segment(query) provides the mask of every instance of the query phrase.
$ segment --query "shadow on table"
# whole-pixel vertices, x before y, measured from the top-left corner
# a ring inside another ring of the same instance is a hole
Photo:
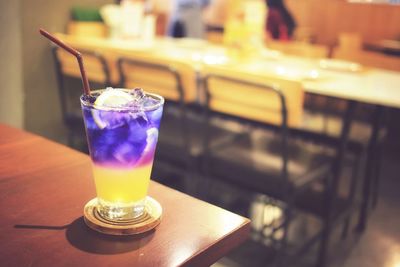
[[[89,253],[100,254],[118,254],[136,250],[142,247],[150,241],[153,237],[155,230],[153,230],[143,234],[128,236],[115,236],[102,234],[91,229],[84,223],[83,217],[80,217],[68,225],[60,226],[32,225],[15,225],[14,228],[49,230],[66,230],[65,234],[66,238],[71,245],[78,249]]]
[[[79,249],[90,253],[103,254],[117,254],[131,251],[136,250],[148,243],[153,237],[154,230],[147,233],[138,235],[130,236],[115,236],[103,234],[95,231],[89,228],[84,222],[83,217],[80,217],[69,225],[66,232],[66,237],[70,244]]]

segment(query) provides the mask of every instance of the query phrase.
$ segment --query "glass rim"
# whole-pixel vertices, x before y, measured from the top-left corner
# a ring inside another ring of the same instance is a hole
[[[95,104],[83,99],[85,95],[81,95],[80,97],[80,101],[84,106],[97,109],[99,110],[110,111],[128,111],[133,112],[132,107],[115,107],[99,106]],[[162,106],[163,106],[165,99],[161,96],[157,94],[147,92],[143,90],[144,94],[147,96],[153,97],[155,99],[159,101],[155,104],[150,106],[145,107],[142,109],[139,110],[141,111],[152,111],[157,109]],[[107,89],[99,89],[91,91],[93,93],[97,93],[103,91]],[[113,89],[128,91],[134,89],[122,88],[115,88]]]

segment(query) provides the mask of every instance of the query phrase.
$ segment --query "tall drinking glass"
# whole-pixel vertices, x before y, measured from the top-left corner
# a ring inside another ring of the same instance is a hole
[[[158,138],[158,131],[162,115],[164,100],[161,96],[140,91],[139,96],[134,94],[136,90],[120,89],[108,89],[104,90],[93,91],[91,96],[81,96],[81,104],[90,154],[91,158],[98,202],[97,209],[102,217],[112,221],[131,220],[143,214],[144,210],[156,145]],[[122,96],[132,96],[132,100],[122,104],[117,102],[114,106],[107,103],[99,103],[100,95],[108,90],[114,90],[111,95]]]

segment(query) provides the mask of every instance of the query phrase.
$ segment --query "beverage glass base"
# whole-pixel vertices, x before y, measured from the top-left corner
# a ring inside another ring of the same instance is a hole
[[[98,207],[98,199],[94,198],[87,203],[84,208],[84,220],[86,225],[90,228],[98,232],[105,234],[121,236],[122,235],[130,235],[141,234],[150,231],[159,225],[161,221],[163,211],[160,203],[151,197],[147,196],[145,200],[144,214],[132,220],[126,221],[121,220],[117,221],[112,221],[105,219],[99,214]]]
[[[106,201],[98,197],[97,202],[97,209],[101,217],[107,220],[112,221],[128,221],[136,218],[144,214],[145,208],[145,199],[136,202],[126,203],[115,203]]]

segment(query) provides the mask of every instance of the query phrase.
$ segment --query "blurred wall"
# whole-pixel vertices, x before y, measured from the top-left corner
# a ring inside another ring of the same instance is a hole
[[[400,36],[400,5],[378,4],[361,4],[349,3],[345,0],[286,0],[287,5],[296,20],[299,27],[308,28],[314,35],[318,43],[330,45],[336,44],[337,40],[338,34],[342,32],[356,32],[360,33],[366,42],[372,42],[377,40],[394,38]]]
[[[0,49],[1,53],[0,76],[0,123],[12,125],[19,128],[23,128],[23,98],[22,67],[21,44],[20,21],[20,0],[13,1],[0,1]]]
[[[21,0],[21,14],[22,52],[23,80],[25,96],[24,115],[25,113],[25,128],[29,131],[39,134],[59,142],[64,142],[65,138],[65,130],[62,122],[59,104],[58,91],[54,69],[54,64],[50,50],[50,43],[37,32],[41,26],[50,32],[65,32],[66,26],[70,16],[70,8],[75,5],[82,6],[95,6],[99,7],[105,4],[115,2],[112,0],[36,0]],[[4,1],[9,5],[15,1]]]

